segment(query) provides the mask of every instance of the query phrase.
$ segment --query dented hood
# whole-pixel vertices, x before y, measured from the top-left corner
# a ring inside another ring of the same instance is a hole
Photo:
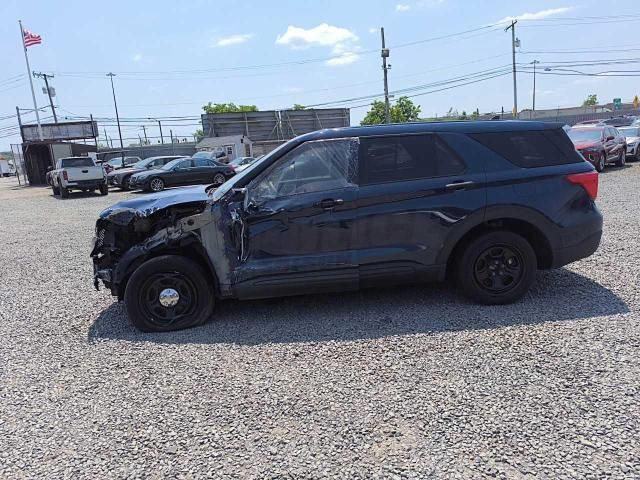
[[[133,217],[146,217],[161,209],[182,204],[198,202],[205,202],[209,200],[207,192],[208,185],[199,185],[199,186],[176,188],[153,194],[141,195],[137,198],[132,199],[119,202],[102,211],[99,215],[100,219],[107,219],[114,223],[122,225],[127,225]]]

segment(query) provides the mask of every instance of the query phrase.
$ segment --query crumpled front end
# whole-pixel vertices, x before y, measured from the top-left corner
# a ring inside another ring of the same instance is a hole
[[[118,298],[122,298],[126,281],[134,269],[146,259],[152,256],[157,252],[183,248],[192,243],[201,244],[199,229],[211,221],[211,216],[207,209],[208,197],[204,187],[193,187],[196,189],[181,189],[168,194],[155,195],[119,203],[102,212],[96,223],[94,244],[91,253],[94,270],[94,285],[98,290],[100,281]]]

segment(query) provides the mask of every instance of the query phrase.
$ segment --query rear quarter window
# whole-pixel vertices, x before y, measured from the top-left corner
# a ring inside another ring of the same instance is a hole
[[[88,157],[86,158],[70,158],[61,160],[61,167],[63,168],[86,167],[90,167],[94,166],[93,160]]]
[[[574,163],[583,162],[582,158],[577,154],[571,141],[562,129],[555,130],[527,131],[494,132],[470,134],[470,137],[501,156],[510,162],[522,168],[531,168]]]

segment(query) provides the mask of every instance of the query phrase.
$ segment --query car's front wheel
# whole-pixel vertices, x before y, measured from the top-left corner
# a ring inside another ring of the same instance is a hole
[[[153,178],[149,183],[149,189],[154,192],[158,192],[162,191],[165,187],[165,183],[164,182],[161,178]]]
[[[461,256],[457,260],[455,272],[458,286],[464,295],[479,303],[488,304],[504,304],[513,302],[522,297],[534,282],[537,268],[537,260],[534,250],[526,239],[510,231],[495,231],[483,235],[472,240],[464,249]]]
[[[158,332],[176,330],[197,326],[207,321],[211,314],[215,303],[213,289],[205,273],[198,264],[187,258],[175,255],[165,255],[148,260],[135,270],[127,284],[124,297],[125,306],[130,320],[135,327],[146,332]]]
[[[624,150],[620,150],[617,161],[616,162],[616,166],[620,167],[624,167],[626,163],[626,153]]]
[[[601,152],[595,166],[597,171],[601,172],[605,169],[606,161],[606,154],[603,152]]]
[[[104,196],[109,194],[108,185],[105,183],[102,184],[100,184],[99,187],[100,195]]]

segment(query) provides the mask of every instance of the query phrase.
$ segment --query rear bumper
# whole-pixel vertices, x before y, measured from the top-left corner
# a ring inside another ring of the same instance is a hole
[[[583,223],[574,227],[565,229],[562,235],[562,247],[553,249],[553,263],[552,268],[558,268],[587,257],[593,254],[597,249],[600,243],[602,234],[602,217],[599,212],[595,210],[593,219],[588,222]]]
[[[67,181],[64,186],[68,189],[77,188],[97,188],[106,183],[107,182],[103,179],[98,180],[89,180]]]

